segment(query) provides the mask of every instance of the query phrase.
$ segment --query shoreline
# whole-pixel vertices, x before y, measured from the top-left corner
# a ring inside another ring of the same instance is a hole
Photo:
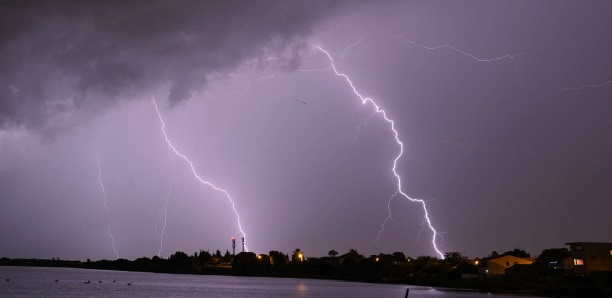
[[[239,263],[228,264],[224,263],[214,265],[210,264],[197,267],[197,271],[193,268],[181,263],[174,264],[169,260],[159,258],[155,259],[142,258],[131,261],[124,259],[120,259],[112,261],[104,260],[89,262],[39,259],[16,259],[0,258],[0,266],[20,267],[67,268],[156,273],[248,277],[289,278],[295,278],[319,280],[328,280],[377,284],[390,284],[410,286],[428,287],[443,291],[468,292],[474,292],[496,294],[507,294],[531,297],[612,297],[612,274],[603,274],[598,277],[582,277],[559,275],[545,275],[528,279],[505,276],[497,276],[493,277],[481,276],[477,278],[466,280],[460,278],[426,277],[420,277],[403,275],[387,276],[379,274],[374,274],[374,270],[364,271],[357,267],[330,267],[325,270],[299,263],[285,263],[275,266],[257,266],[253,264]]]

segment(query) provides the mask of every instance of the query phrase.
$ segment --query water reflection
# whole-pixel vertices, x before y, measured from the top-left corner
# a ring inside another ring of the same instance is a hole
[[[293,297],[308,297],[308,286],[303,282],[299,282],[297,285],[296,291],[297,291],[296,295]]]
[[[218,276],[157,274],[151,273],[61,268],[12,267],[0,267],[0,277],[6,281],[0,282],[0,296],[17,297],[64,297],[68,296],[81,297],[201,297],[217,298],[232,297],[267,298],[294,297],[301,298],[305,297],[328,298],[334,297],[367,298],[375,297],[388,298],[401,298],[405,296],[406,288],[410,286],[410,298],[485,298],[489,297],[502,298],[513,296],[495,295],[489,296],[483,293],[437,290],[431,288],[401,285],[377,284],[309,279]],[[86,283],[86,281],[102,281]]]

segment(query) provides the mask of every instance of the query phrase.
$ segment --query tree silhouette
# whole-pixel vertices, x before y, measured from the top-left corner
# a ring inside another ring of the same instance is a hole
[[[551,262],[561,262],[561,268],[562,266],[562,261],[567,258],[571,257],[571,255],[570,251],[566,248],[552,248],[548,249],[544,249],[540,255],[538,256],[538,260],[542,262],[546,265],[549,266]]]
[[[302,256],[303,253],[302,253],[300,248],[296,248],[293,252],[292,259],[293,262],[302,261],[304,260],[299,256]]]
[[[169,263],[173,269],[174,270],[178,271],[182,271],[188,269],[189,265],[189,256],[185,253],[181,251],[177,251],[169,257]]]
[[[456,267],[463,262],[464,258],[464,256],[459,252],[446,252],[444,256],[444,261],[452,268]]]
[[[406,262],[407,259],[404,253],[402,252],[394,252],[392,255],[394,259],[395,262]]]
[[[336,257],[338,254],[339,253],[335,250],[330,250],[328,254],[330,257]]]
[[[208,251],[200,250],[200,251],[197,256],[197,260],[200,265],[203,265],[210,261],[212,257],[210,253]]]
[[[275,266],[283,265],[284,264],[288,263],[288,256],[284,255],[282,252],[276,251],[270,251],[269,254],[270,260],[271,258],[271,264]]]
[[[511,251],[508,251],[503,254],[503,256],[510,255],[520,258],[529,258],[530,256],[531,255],[524,250],[523,250],[516,248]]]

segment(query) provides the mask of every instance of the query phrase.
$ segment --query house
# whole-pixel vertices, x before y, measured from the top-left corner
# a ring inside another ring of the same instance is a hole
[[[505,277],[511,280],[524,281],[530,281],[537,280],[538,276],[542,275],[546,270],[547,266],[539,262],[535,262],[531,264],[520,264],[514,265],[505,270]]]
[[[612,243],[582,242],[571,242],[565,244],[570,246],[570,250],[572,261],[572,270],[575,275],[589,275],[594,271],[612,271]]]
[[[487,262],[486,274],[495,275],[501,275],[505,274],[505,270],[515,265],[528,265],[533,263],[533,260],[529,259],[521,258],[510,255],[507,255],[499,257],[490,259]]]

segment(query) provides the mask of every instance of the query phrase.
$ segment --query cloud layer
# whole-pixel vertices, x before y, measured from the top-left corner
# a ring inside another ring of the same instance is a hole
[[[339,6],[338,1],[318,1],[314,3],[299,1],[271,1],[144,1],[130,2],[116,1],[106,2],[88,1],[26,2],[4,3],[0,9],[0,65],[3,70],[0,76],[0,129],[21,126],[34,130],[55,130],[113,105],[118,101],[132,98],[136,95],[163,85],[169,88],[168,102],[174,105],[189,98],[199,89],[205,86],[208,75],[218,72],[230,72],[249,58],[283,54],[287,45],[296,43],[293,50],[288,51],[287,68],[299,65],[298,48],[303,47],[301,39],[310,33],[313,25],[327,16]]]

